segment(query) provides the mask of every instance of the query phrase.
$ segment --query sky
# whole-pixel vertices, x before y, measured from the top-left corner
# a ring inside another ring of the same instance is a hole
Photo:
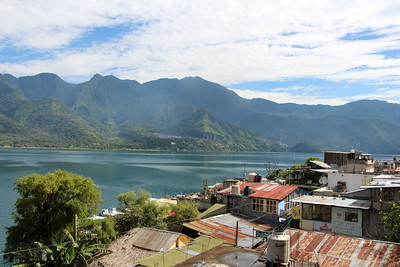
[[[263,98],[279,103],[284,103],[341,105],[350,102],[365,99],[377,99],[400,104],[400,1],[394,0],[379,1],[371,0],[298,0],[262,1],[214,0],[153,0],[149,1],[121,0],[62,0],[0,0],[0,74],[8,73],[18,77],[38,74],[44,72],[55,73],[68,82],[77,83],[89,80],[94,74],[113,75],[121,79],[135,80],[141,83],[161,78],[183,78],[189,76],[198,76],[224,86],[245,98]]]

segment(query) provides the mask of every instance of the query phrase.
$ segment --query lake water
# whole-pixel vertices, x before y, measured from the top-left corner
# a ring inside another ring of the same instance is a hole
[[[247,173],[253,171],[262,175],[266,175],[265,162],[277,163],[277,168],[287,168],[291,165],[304,163],[307,158],[313,156],[323,158],[323,154],[293,153],[172,153],[150,152],[90,151],[54,150],[17,149],[0,149],[0,205],[2,212],[0,219],[0,254],[3,250],[5,241],[5,227],[14,224],[11,217],[13,206],[18,195],[13,189],[13,182],[15,178],[23,177],[32,173],[44,174],[59,169],[64,170],[91,178],[101,191],[102,198],[104,203],[100,208],[108,208],[117,206],[116,195],[132,190],[145,189],[155,197],[164,197],[166,191],[169,196],[201,191],[204,179],[208,179],[208,185],[214,184],[228,178],[241,177],[243,172]],[[375,158],[384,159],[391,159],[394,155],[379,155]]]

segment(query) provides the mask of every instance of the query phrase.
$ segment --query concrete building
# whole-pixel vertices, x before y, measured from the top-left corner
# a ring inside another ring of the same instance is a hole
[[[338,192],[354,191],[360,189],[360,187],[367,184],[372,181],[373,177],[377,176],[373,173],[357,173],[335,172],[330,172],[332,173],[328,173],[328,189]]]
[[[374,173],[374,160],[370,156],[372,155],[366,153],[358,152],[352,150],[349,152],[331,152],[333,151],[324,152],[324,162],[333,168],[343,172],[356,173]]]
[[[364,200],[333,197],[315,196],[306,195],[294,200],[294,202],[300,204],[300,229],[309,230],[323,231],[338,234],[342,234],[356,236],[363,236],[363,211],[370,209],[371,204],[369,200]]]

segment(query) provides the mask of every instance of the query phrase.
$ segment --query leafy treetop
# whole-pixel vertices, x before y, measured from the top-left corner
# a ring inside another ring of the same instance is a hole
[[[65,229],[72,230],[75,214],[78,218],[83,218],[90,214],[96,213],[101,202],[101,193],[91,179],[61,170],[57,170],[52,173],[47,173],[46,175],[32,174],[22,178],[17,178],[14,183],[16,189],[21,197],[16,200],[15,207],[13,214],[15,225],[7,228],[7,235],[5,252],[10,252],[15,251],[20,248],[32,247],[34,242],[40,242],[44,244],[51,244],[57,234]],[[10,260],[14,257],[7,253],[4,257]]]

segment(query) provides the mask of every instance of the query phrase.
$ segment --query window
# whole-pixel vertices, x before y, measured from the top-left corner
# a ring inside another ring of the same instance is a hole
[[[345,212],[345,221],[353,222],[357,223],[358,221],[358,213],[352,212]]]
[[[264,199],[260,199],[254,198],[253,201],[253,210],[256,211],[263,211],[264,203]]]
[[[310,204],[302,204],[302,219],[308,220],[312,220],[312,205]]]
[[[383,191],[384,195],[383,193],[384,199],[382,200],[387,201],[392,201],[393,199],[393,192],[385,190]]]
[[[309,220],[314,220],[326,222],[331,222],[332,209],[331,206],[318,205],[306,204],[302,204],[302,219]]]
[[[274,200],[266,200],[266,212],[271,213],[277,213],[277,202]]]

